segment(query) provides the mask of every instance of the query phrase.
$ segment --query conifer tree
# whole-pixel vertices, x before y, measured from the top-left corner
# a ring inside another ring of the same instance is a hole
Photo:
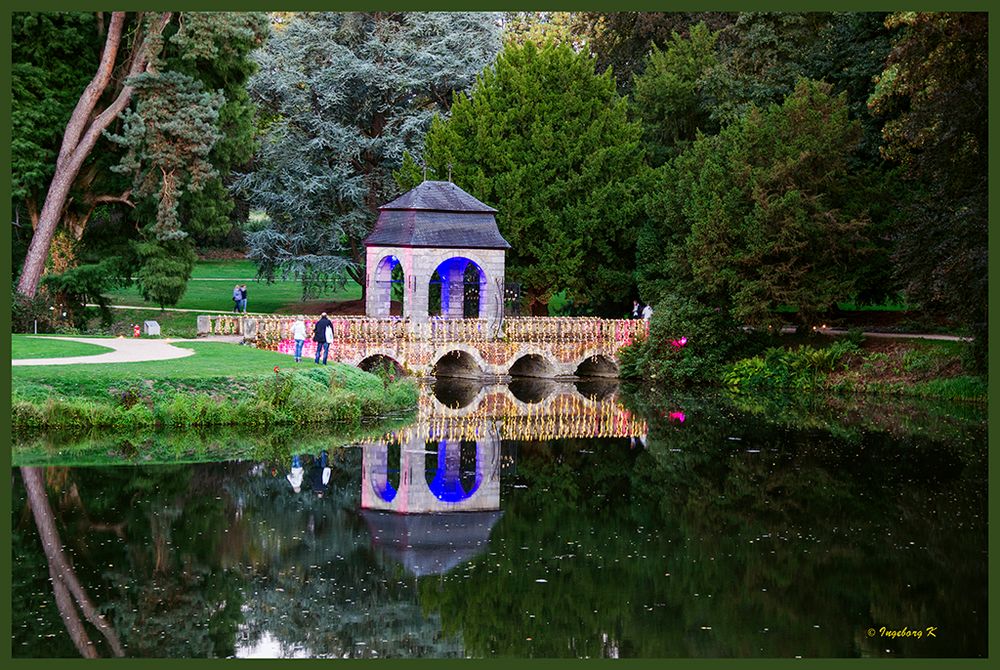
[[[302,280],[306,294],[349,277],[364,285],[364,238],[373,226],[378,207],[398,194],[391,172],[401,166],[404,152],[418,147],[434,113],[447,111],[455,91],[471,86],[476,74],[494,59],[500,44],[498,15],[482,13],[314,13],[298,15],[256,56],[261,69],[250,81],[250,93],[261,108],[265,131],[252,171],[242,175],[237,187],[253,206],[269,214],[270,225],[247,237],[251,256],[263,277],[294,276]]]
[[[547,313],[547,303],[555,292],[566,289],[569,299],[598,311],[623,309],[631,288],[639,200],[644,172],[640,125],[628,120],[625,100],[618,95],[610,72],[598,76],[590,53],[551,43],[539,48],[530,41],[522,45],[508,44],[495,63],[480,76],[470,95],[458,95],[448,119],[436,118],[427,136],[423,158],[439,179],[451,172],[454,183],[497,210],[499,231],[513,247],[507,254],[508,277],[520,283],[535,313]],[[420,180],[413,162],[399,175],[404,188]]]

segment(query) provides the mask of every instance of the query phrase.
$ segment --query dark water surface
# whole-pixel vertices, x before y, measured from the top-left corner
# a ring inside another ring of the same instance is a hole
[[[195,442],[225,454],[226,434],[157,436],[89,441],[78,453],[63,437],[45,446],[26,436],[15,456],[13,479],[13,656],[264,657],[977,657],[987,655],[987,488],[985,408],[965,405],[875,400],[697,397],[653,398],[641,390],[619,396],[600,385],[575,389],[437,389],[440,400],[425,398],[415,422],[348,446],[294,431],[258,437],[264,447],[240,450],[242,461],[154,464],[142,461],[143,445]],[[205,449],[173,449],[177,460],[199,460]]]

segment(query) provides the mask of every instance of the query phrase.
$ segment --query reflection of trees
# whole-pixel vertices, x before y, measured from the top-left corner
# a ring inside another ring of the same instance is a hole
[[[845,656],[899,653],[936,656],[985,653],[986,570],[985,463],[967,458],[968,448],[918,437],[902,440],[880,432],[860,431],[850,443],[816,427],[801,429],[768,423],[720,401],[704,399],[684,403],[685,424],[668,421],[669,405],[651,417],[648,449],[632,456],[626,446],[585,447],[564,442],[519,447],[518,475],[524,488],[504,494],[505,516],[494,530],[491,555],[474,560],[462,573],[420,582],[422,603],[441,614],[446,631],[461,632],[470,655],[597,656],[615,651],[622,656]],[[948,639],[887,643],[863,636],[868,626],[921,627],[943,621],[956,633]]]
[[[412,579],[391,563],[382,565],[373,553],[366,529],[354,513],[360,484],[360,450],[335,450],[330,495],[320,499],[306,491],[293,495],[282,465],[225,464],[60,470],[63,490],[75,489],[75,496],[62,495],[51,513],[67,551],[71,553],[80,584],[102,605],[103,615],[120,638],[125,654],[140,657],[229,657],[267,636],[278,641],[283,650],[307,649],[315,656],[461,656],[461,640],[441,636],[439,618],[422,614]],[[14,546],[28,549],[16,563],[13,600],[16,613],[15,654],[39,656],[70,655],[83,651],[45,637],[63,626],[46,611],[56,610],[51,590],[39,575],[46,563],[25,517],[14,528]],[[28,495],[15,488],[15,501]]]
[[[53,528],[57,528],[66,552],[73,554],[73,566],[82,586],[104,603],[103,616],[120,640],[120,650],[131,656],[225,656],[231,651],[240,609],[239,573],[219,568],[226,555],[226,547],[215,538],[224,537],[229,521],[215,481],[192,475],[190,467],[175,467],[78,469],[60,471],[67,476],[61,487],[76,494],[62,497],[51,515]],[[23,468],[22,478],[33,508],[36,495],[32,468]],[[47,645],[28,646],[17,653],[47,656],[62,652]],[[44,611],[46,602],[33,593],[14,599]],[[23,524],[15,529],[16,542],[30,547]],[[50,531],[39,528],[43,547]]]
[[[414,578],[373,550],[366,527],[356,514],[361,466],[360,449],[331,450],[332,478],[329,495],[295,494],[284,477],[286,463],[253,464],[61,469],[48,474],[65,478],[48,498],[52,524],[80,585],[117,633],[126,654],[136,656],[228,656],[273,639],[286,655],[300,650],[316,656],[756,656],[905,654],[929,656],[985,653],[986,572],[985,431],[969,420],[958,441],[947,441],[912,431],[902,435],[866,422],[845,433],[830,427],[827,409],[812,418],[801,408],[772,419],[724,399],[685,398],[645,409],[650,429],[645,448],[626,439],[504,443],[504,452],[517,452],[517,472],[505,471],[501,517],[483,554],[442,576]],[[34,534],[27,483],[14,491],[14,654],[63,656],[80,652],[63,630],[59,605],[46,578],[51,561]],[[949,631],[934,640],[885,641],[864,636],[867,626],[943,626]],[[82,612],[78,622],[103,651],[112,647]],[[684,424],[669,419],[673,410],[685,411]]]
[[[265,476],[228,482],[227,491],[246,500],[242,519],[256,529],[247,562],[247,588],[252,595],[246,599],[239,646],[249,649],[266,635],[278,641],[283,656],[304,650],[317,657],[376,657],[461,656],[461,646],[458,640],[441,636],[438,617],[425,617],[415,594],[414,580],[393,563],[384,564],[374,555],[366,527],[355,512],[360,486],[361,450],[349,450],[333,453],[331,494],[320,499],[308,493],[294,494],[280,472],[278,477]]]
[[[103,635],[115,656],[123,656],[124,652],[117,634],[97,609],[79,580],[73,566],[64,553],[45,485],[43,471],[39,468],[21,468],[21,473],[28,501],[48,564],[48,571],[56,603],[69,635],[80,655],[89,658],[99,657],[97,648],[91,640],[76,608],[80,609],[85,619]]]

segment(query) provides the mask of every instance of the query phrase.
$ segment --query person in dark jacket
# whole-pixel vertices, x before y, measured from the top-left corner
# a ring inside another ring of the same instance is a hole
[[[310,471],[310,481],[313,492],[319,497],[322,497],[328,490],[332,472],[328,460],[328,452],[324,449],[320,454],[318,458],[314,460],[313,465]]]
[[[315,323],[314,330],[313,341],[317,343],[315,358],[315,363],[319,365],[321,350],[323,355],[323,365],[327,364],[330,342],[330,336],[332,333],[332,322],[327,318],[327,314],[323,312],[320,319]]]

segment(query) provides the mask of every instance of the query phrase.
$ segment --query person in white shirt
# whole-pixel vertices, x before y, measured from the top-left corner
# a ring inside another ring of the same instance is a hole
[[[304,468],[302,467],[300,457],[297,455],[293,455],[291,471],[286,476],[286,478],[292,486],[293,492],[298,493],[300,492],[304,474]]]
[[[292,336],[295,342],[295,354],[294,359],[297,364],[301,359],[304,342],[306,338],[306,327],[302,318],[297,318],[292,327]]]
[[[653,310],[651,306],[647,304],[643,309],[642,312],[643,319],[648,321],[652,318]]]

